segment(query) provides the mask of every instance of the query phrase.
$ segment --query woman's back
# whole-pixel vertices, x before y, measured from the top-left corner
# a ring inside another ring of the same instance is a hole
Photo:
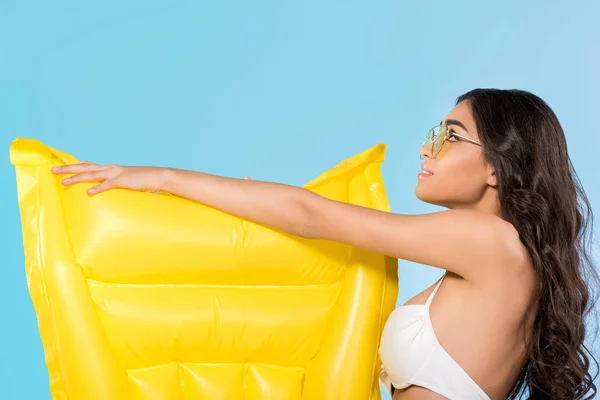
[[[503,399],[507,397],[512,386],[522,370],[526,357],[525,334],[531,331],[532,313],[529,318],[530,323],[529,327],[525,326],[525,313],[533,293],[535,276],[525,246],[518,246],[522,249],[512,265],[496,266],[501,273],[485,282],[474,284],[449,271],[445,273],[443,281],[432,300],[429,311],[432,326],[440,345],[491,399]],[[430,399],[442,399],[446,397],[417,385],[412,385],[407,388],[395,391],[393,400]],[[425,304],[437,285],[435,283],[406,302],[405,306]],[[518,240],[518,236],[506,240]]]

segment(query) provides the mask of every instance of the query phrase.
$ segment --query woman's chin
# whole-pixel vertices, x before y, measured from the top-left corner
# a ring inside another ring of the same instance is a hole
[[[433,188],[425,187],[425,185],[418,184],[415,189],[415,194],[418,199],[426,203],[434,205],[440,205],[441,199],[437,196]]]
[[[415,194],[418,199],[425,202],[430,202],[432,195],[431,190],[432,189],[424,187],[427,185],[423,185],[420,181],[416,186],[415,190]]]

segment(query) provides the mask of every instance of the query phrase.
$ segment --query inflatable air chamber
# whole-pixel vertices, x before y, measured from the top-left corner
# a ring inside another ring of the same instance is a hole
[[[332,399],[359,400],[380,399],[378,346],[383,324],[395,306],[398,289],[396,259],[333,242],[300,238],[275,231],[180,197],[115,189],[90,197],[84,191],[95,184],[84,183],[65,188],[60,182],[64,177],[50,173],[53,166],[79,162],[72,156],[31,139],[15,139],[10,148],[11,163],[15,166],[24,245],[27,283],[37,317],[49,375],[50,391],[54,400],[244,400],[328,400]],[[389,210],[380,169],[386,146],[381,144],[352,157],[303,186],[325,197],[380,210]]]

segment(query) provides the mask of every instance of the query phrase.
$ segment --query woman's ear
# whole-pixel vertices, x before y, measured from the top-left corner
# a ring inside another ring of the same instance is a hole
[[[488,167],[488,171],[487,182],[488,185],[493,187],[497,187],[497,176],[495,172],[490,168],[492,167]]]

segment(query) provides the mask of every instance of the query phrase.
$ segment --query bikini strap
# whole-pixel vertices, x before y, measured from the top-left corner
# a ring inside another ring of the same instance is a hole
[[[444,278],[443,276],[439,281],[435,288],[430,295],[427,300],[425,305],[428,309],[429,308],[432,302],[434,297],[438,290],[441,285],[442,282]]]

